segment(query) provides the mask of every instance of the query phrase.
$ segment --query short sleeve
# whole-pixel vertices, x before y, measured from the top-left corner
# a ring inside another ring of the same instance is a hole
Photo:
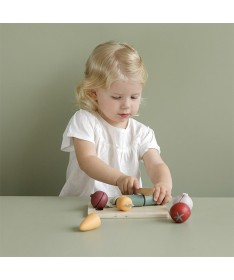
[[[69,122],[64,132],[63,137],[61,148],[62,151],[69,152],[74,151],[74,148],[72,139],[73,137],[84,140],[94,143],[94,138],[95,120],[94,116],[90,113],[86,111],[82,110],[78,110],[73,116]]]
[[[156,149],[160,154],[160,147],[157,142],[156,139],[154,131],[150,128],[149,127],[145,127],[141,130],[140,137],[140,143],[139,156],[141,161],[142,159],[144,154],[150,149]]]

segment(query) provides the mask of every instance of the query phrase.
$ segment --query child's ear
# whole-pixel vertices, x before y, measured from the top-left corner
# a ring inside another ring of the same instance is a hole
[[[92,89],[91,91],[90,89],[90,94],[89,95],[93,100],[97,101],[97,95],[96,90]]]

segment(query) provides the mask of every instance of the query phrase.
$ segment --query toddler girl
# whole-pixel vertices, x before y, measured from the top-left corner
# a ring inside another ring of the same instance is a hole
[[[148,77],[142,60],[137,51],[130,45],[111,41],[98,45],[93,51],[87,61],[86,65],[85,76],[77,88],[77,100],[80,108],[72,117],[64,133],[61,149],[70,153],[69,162],[66,175],[66,182],[59,196],[88,196],[98,190],[102,190],[110,197],[126,194],[134,194],[135,190],[142,187],[139,162],[143,161],[148,175],[155,189],[154,198],[158,204],[165,204],[171,200],[172,181],[169,169],[160,156],[160,149],[152,129],[134,119],[138,112],[141,101],[143,87]]]

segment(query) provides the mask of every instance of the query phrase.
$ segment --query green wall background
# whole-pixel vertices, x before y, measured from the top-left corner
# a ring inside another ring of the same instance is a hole
[[[162,156],[171,169],[174,184],[173,196],[185,191],[192,196],[234,196],[234,28],[234,24],[100,24],[0,24],[0,88],[1,92],[0,119],[1,130],[0,143],[1,158],[0,167],[0,195],[58,195],[65,181],[65,174],[69,155],[60,151],[62,135],[69,119],[75,111],[74,98],[74,88],[83,75],[85,61],[92,50],[97,44],[109,40],[114,40],[131,43],[136,47],[142,56],[149,73],[149,79],[144,91],[145,102],[142,106],[138,119],[154,129],[162,151]],[[152,186],[143,170],[143,182],[146,187]]]

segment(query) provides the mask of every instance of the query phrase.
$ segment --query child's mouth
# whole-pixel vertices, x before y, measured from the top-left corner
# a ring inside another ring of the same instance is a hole
[[[130,115],[131,114],[119,114],[121,118],[128,118]]]

